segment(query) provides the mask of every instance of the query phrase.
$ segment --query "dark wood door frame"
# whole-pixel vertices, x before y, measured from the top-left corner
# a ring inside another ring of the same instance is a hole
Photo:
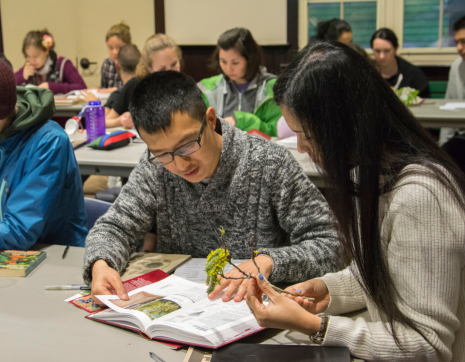
[[[2,53],[4,52],[3,37],[2,24],[1,7],[1,1],[0,3],[0,53]]]

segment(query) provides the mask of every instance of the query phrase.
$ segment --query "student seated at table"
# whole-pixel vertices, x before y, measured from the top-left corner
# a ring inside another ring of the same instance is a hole
[[[309,44],[318,41],[338,41],[347,44],[351,44],[353,41],[353,36],[351,27],[349,23],[344,20],[335,18],[327,21],[318,22],[317,27],[317,34],[309,39]]]
[[[465,15],[458,20],[458,21],[453,24],[453,28],[459,56],[452,64],[450,69],[447,89],[445,97],[446,99],[465,100]],[[465,139],[463,135],[465,134],[465,129],[441,128],[439,142],[444,148],[456,161],[460,166],[465,173],[465,157],[464,148]]]
[[[121,89],[113,93],[104,107],[109,109],[106,115],[106,127],[108,128],[121,126],[128,128],[133,128],[132,120],[129,114],[129,103],[134,88],[137,84],[138,80],[136,77],[136,68],[140,60],[141,54],[136,45],[131,44],[122,46],[118,54],[116,66],[121,79],[124,85]]]
[[[83,247],[87,233],[85,210],[80,173],[69,138],[61,127],[55,122],[49,120],[55,112],[53,93],[48,89],[16,87],[13,71],[0,59],[0,216],[0,250],[11,249],[26,250],[36,243],[53,244],[60,244]]]
[[[19,86],[34,85],[40,88],[50,89],[54,94],[61,93],[67,93],[73,90],[80,90],[88,88],[72,62],[68,59],[57,55],[54,50],[55,43],[53,37],[47,29],[39,31],[30,31],[24,39],[23,44],[22,51],[26,59],[26,64],[15,73],[16,84]]]
[[[337,271],[341,266],[337,253],[339,246],[326,202],[320,192],[305,175],[297,162],[287,150],[266,140],[248,135],[216,116],[214,107],[206,107],[200,90],[191,78],[176,71],[165,71],[152,74],[143,79],[134,90],[130,108],[136,128],[148,149],[109,211],[96,222],[87,239],[83,275],[86,283],[92,282],[92,294],[109,294],[114,287],[122,299],[126,298],[119,274],[125,268],[138,240],[155,224],[158,236],[157,251],[163,253],[177,253],[206,258],[210,252],[220,246],[220,226],[226,230],[225,240],[233,257],[250,259],[252,235],[261,254],[255,259],[264,273],[274,281],[295,281],[307,276],[319,276],[330,271]],[[235,301],[243,300],[247,282],[234,280],[222,298],[228,301],[240,285]],[[250,260],[241,265],[242,270],[250,272],[256,269]],[[212,295],[229,286],[227,280]],[[237,271],[231,271],[230,276],[237,277]]]
[[[419,90],[419,96],[423,98],[430,98],[431,96],[428,82],[424,73],[417,67],[397,55],[398,43],[397,37],[392,30],[385,28],[381,28],[373,34],[370,42],[375,59],[381,71],[383,77],[394,89],[398,89],[408,87]]]
[[[328,346],[347,346],[353,356],[369,361],[465,361],[465,179],[453,161],[441,150],[372,66],[362,60],[361,56],[343,44],[316,43],[303,49],[279,78],[274,88],[276,102],[280,105],[286,120],[298,136],[298,151],[307,154],[323,168],[328,181],[327,198],[336,219],[342,244],[341,253],[352,263],[344,270],[300,283],[286,289],[316,299],[312,302],[298,297],[288,298],[271,290],[264,277],[260,275],[249,284],[247,299],[259,324],[264,327],[290,329],[306,333],[314,342]],[[366,309],[370,317],[347,318],[337,315]],[[261,303],[262,291],[271,299],[267,307]]]
[[[278,106],[274,103],[272,88],[276,80],[276,76],[267,72],[263,64],[263,59],[261,47],[255,41],[249,30],[242,28],[235,28],[227,31],[220,36],[212,59],[212,67],[221,74],[213,77],[204,79],[197,84],[202,91],[207,107],[214,107],[218,116],[222,117],[231,124],[242,130],[248,131],[252,129],[256,129],[270,136],[277,137],[277,121],[282,115]]]
[[[131,39],[130,28],[123,20],[121,22],[111,27],[108,31],[105,38],[109,57],[102,63],[101,72],[101,81],[100,88],[110,88],[112,91],[123,87],[124,83],[117,70],[117,59],[119,51],[123,46],[131,44]]]
[[[137,65],[135,77],[127,74],[126,77],[130,79],[125,85],[118,96],[113,97],[112,109],[106,118],[106,127],[112,127],[123,126],[127,128],[133,128],[134,126],[129,110],[129,104],[132,92],[139,80],[154,72],[168,70],[181,71],[182,63],[182,52],[173,39],[165,34],[156,34],[147,39],[141,55],[139,52],[139,62]],[[135,53],[132,49],[131,53]],[[123,53],[122,56],[127,57]]]

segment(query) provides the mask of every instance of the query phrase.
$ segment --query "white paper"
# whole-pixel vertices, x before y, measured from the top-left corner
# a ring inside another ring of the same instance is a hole
[[[276,145],[277,144],[286,148],[287,149],[297,149],[297,136],[294,136],[286,138],[276,141]]]
[[[205,285],[207,277],[205,270],[207,259],[205,258],[196,258],[192,259],[180,267],[175,270],[174,275],[199,284]],[[234,265],[238,265],[248,260],[238,259],[233,259]],[[233,269],[233,265],[227,264],[224,269],[226,273]]]
[[[465,102],[447,102],[445,105],[438,107],[442,110],[461,110],[459,109],[465,110]]]

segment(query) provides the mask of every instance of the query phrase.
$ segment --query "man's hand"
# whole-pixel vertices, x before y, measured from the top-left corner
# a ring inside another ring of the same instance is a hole
[[[127,129],[131,129],[134,128],[134,124],[130,112],[126,112],[121,115],[121,123],[123,127]]]
[[[248,279],[244,279],[234,280],[221,278],[221,285],[217,285],[209,297],[211,299],[215,298],[221,291],[227,288],[222,298],[223,302],[228,302],[237,289],[237,293],[233,300],[238,303],[247,297]],[[255,258],[255,261],[260,268],[263,275],[267,278],[272,274],[273,262],[268,256],[260,255]],[[237,266],[245,273],[258,275],[257,269],[251,259]],[[245,277],[244,274],[240,273],[235,267],[230,272],[226,273],[224,277],[240,278]]]
[[[129,298],[125,289],[123,285],[119,274],[115,270],[108,266],[104,260],[99,260],[94,263],[92,270],[92,277],[91,296],[95,303],[101,305],[105,305],[97,299],[94,295],[111,295],[113,290],[116,290],[118,297],[123,300],[128,300]]]
[[[27,81],[29,77],[34,76],[35,72],[35,68],[28,62],[26,62],[23,69],[23,77],[25,81]]]

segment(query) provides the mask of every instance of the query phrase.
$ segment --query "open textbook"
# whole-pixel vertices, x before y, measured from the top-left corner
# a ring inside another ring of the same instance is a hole
[[[192,282],[176,276],[172,275],[160,281],[134,290],[128,293],[129,301],[124,301],[113,295],[102,295],[96,296],[110,308],[90,315],[86,318],[134,330],[139,331],[151,339],[201,346],[215,349],[261,330],[245,301],[237,303],[232,301],[226,303],[221,300],[221,294],[214,301],[207,298],[207,286]]]

